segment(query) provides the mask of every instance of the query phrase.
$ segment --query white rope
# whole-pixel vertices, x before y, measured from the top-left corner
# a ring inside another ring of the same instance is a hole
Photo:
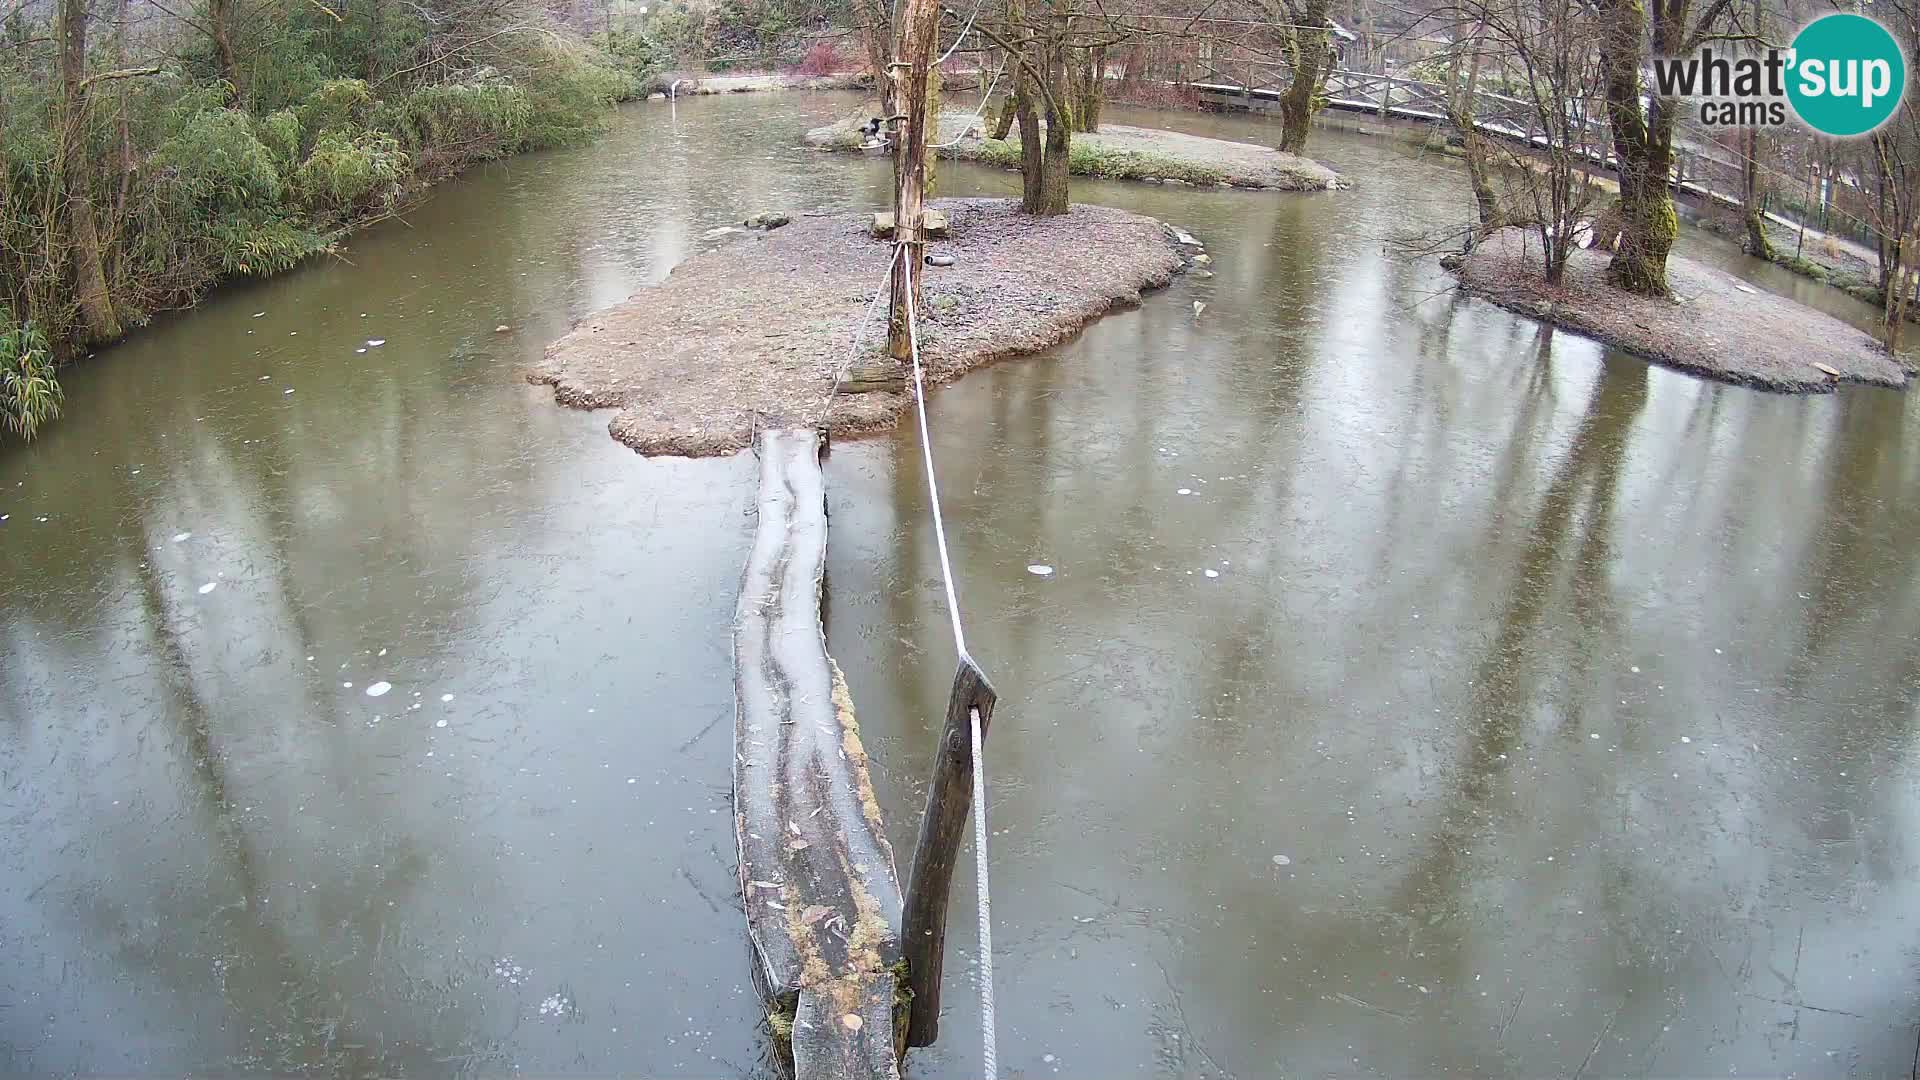
[[[933,150],[949,148],[964,140],[974,124],[981,119],[990,100],[992,92],[1004,70],[996,72],[989,83],[971,120],[962,126],[959,135],[948,142],[930,145],[926,149]]]
[[[946,540],[926,414],[924,376],[917,343],[917,322],[913,282],[916,269],[906,258],[899,258],[897,265],[906,275],[906,318],[919,426],[937,544],[951,624],[957,652],[963,659],[968,656]],[[896,243],[897,250],[904,251],[905,243]]]
[[[998,1080],[993,983],[986,790],[981,718],[977,707],[969,707],[973,775],[974,830],[978,924],[978,984],[981,1013],[984,1078]],[[940,562],[957,653],[962,663],[969,663],[944,528],[926,412],[924,375],[917,343],[917,315],[913,285],[915,269],[909,259],[897,258],[896,266],[906,273],[906,319],[915,390],[915,399]],[[896,242],[896,251],[907,249],[904,242]]]
[[[982,1015],[983,1071],[987,1080],[997,1080],[997,1058],[993,988],[993,970],[987,846],[987,813],[983,743],[980,714],[977,708],[970,708],[973,769],[974,822],[979,951],[979,995]]]

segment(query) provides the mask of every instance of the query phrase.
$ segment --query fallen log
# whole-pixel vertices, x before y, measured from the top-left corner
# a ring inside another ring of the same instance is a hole
[[[897,1080],[908,1014],[899,934],[902,901],[893,854],[885,835],[846,682],[827,652],[819,611],[827,526],[818,431],[783,429],[760,433],[759,521],[744,575],[734,635],[737,709],[734,754],[735,823],[739,848],[739,877],[754,966],[778,1053],[800,1079]]]

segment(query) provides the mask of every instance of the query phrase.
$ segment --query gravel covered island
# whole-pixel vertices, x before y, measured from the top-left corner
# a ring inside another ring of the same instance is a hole
[[[869,233],[869,213],[798,217],[792,224],[697,255],[675,268],[667,280],[590,317],[552,345],[529,379],[554,386],[557,400],[574,407],[619,409],[609,425],[614,437],[647,455],[710,456],[747,447],[757,426],[819,426],[841,435],[887,430],[912,402],[908,393],[884,391],[835,395],[836,380],[854,356],[854,328],[865,323],[857,355],[868,361],[885,351],[885,302],[865,318],[884,281],[892,246]],[[1165,286],[1199,246],[1155,219],[1110,208],[1075,205],[1067,216],[1048,218],[1024,216],[1010,200],[936,201],[950,221],[951,237],[929,242],[929,256],[951,256],[952,266],[923,266],[922,356],[932,383],[945,382],[996,358],[1039,351],[1059,342],[1116,305],[1138,303],[1143,290]]]
[[[1905,389],[1909,374],[1872,336],[1835,318],[1775,294],[1754,289],[1732,275],[1674,253],[1668,260],[1668,280],[1673,299],[1648,298],[1619,290],[1606,281],[1607,252],[1588,249],[1572,251],[1560,288],[1545,284],[1540,242],[1526,230],[1511,226],[1492,234],[1454,267],[1463,288],[1501,306],[1586,335],[1656,363],[1723,381],[1783,392],[1826,392],[1842,381]]]

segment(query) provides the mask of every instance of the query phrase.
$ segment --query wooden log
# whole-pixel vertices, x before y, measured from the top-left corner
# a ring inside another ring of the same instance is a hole
[[[801,1080],[896,1080],[904,1016],[894,1017],[900,949],[896,932],[901,900],[892,850],[887,842],[846,684],[826,650],[819,612],[827,525],[818,431],[774,429],[760,434],[759,522],[745,571],[734,627],[736,715],[733,775],[739,878],[754,966],[779,1055],[795,1067]]]
[[[937,1037],[950,885],[971,804],[973,777],[970,709],[979,711],[983,744],[997,696],[992,686],[970,657],[962,655],[955,675],[920,830],[904,912],[902,934],[911,998],[906,1040],[908,1046],[930,1046]]]
[[[889,357],[854,362],[838,380],[835,388],[837,393],[848,394],[879,392],[904,392],[907,384],[903,368]]]

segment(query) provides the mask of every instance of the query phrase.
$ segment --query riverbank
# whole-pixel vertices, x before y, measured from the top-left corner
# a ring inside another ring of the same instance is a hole
[[[1731,275],[1675,254],[1668,261],[1668,279],[1675,299],[1643,298],[1615,288],[1605,281],[1606,251],[1574,250],[1559,288],[1546,286],[1539,244],[1522,229],[1508,228],[1491,235],[1455,268],[1463,289],[1509,309],[1582,334],[1665,366],[1728,382],[1783,392],[1814,393],[1831,391],[1841,381],[1905,389],[1909,375],[1869,334],[1783,297],[1756,290]]]
[[[1305,191],[1331,190],[1349,186],[1337,173],[1315,161],[1266,146],[1198,136],[1169,130],[1103,123],[1099,132],[1074,133],[1069,158],[1069,173],[1093,178],[1268,190]],[[1016,132],[1003,140],[984,137],[987,120],[970,112],[943,112],[936,139],[941,157],[976,162],[998,168],[1019,169],[1020,141]],[[852,151],[863,147],[860,125],[877,113],[878,106],[871,104],[831,125],[809,130],[803,141],[821,150]]]
[[[644,454],[700,457],[731,453],[748,445],[755,429],[770,426],[820,426],[842,436],[890,429],[912,401],[903,391],[835,395],[836,377],[855,355],[853,335],[885,280],[891,246],[870,236],[868,214],[813,215],[691,258],[662,282],[594,316],[551,345],[528,379],[553,386],[558,402],[579,408],[618,408],[608,428],[614,437]],[[937,385],[999,358],[1036,352],[1056,344],[1116,305],[1137,303],[1144,290],[1166,285],[1188,262],[1168,228],[1153,218],[1104,207],[1075,205],[1065,217],[1029,218],[1006,200],[968,199],[935,202],[950,217],[951,237],[929,243],[929,253],[953,257],[952,267],[925,267],[920,342],[928,379]],[[884,348],[884,310],[865,322],[857,355],[872,358]]]

